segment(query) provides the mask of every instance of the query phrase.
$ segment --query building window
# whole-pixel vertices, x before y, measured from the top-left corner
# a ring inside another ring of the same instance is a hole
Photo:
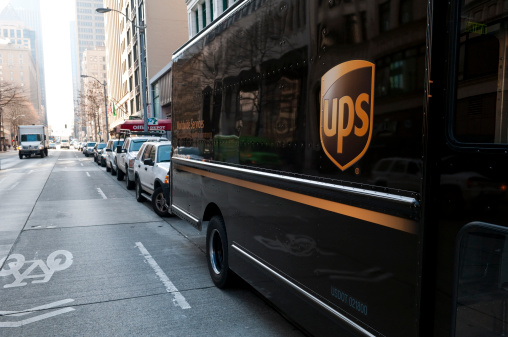
[[[210,7],[210,21],[211,23],[214,19],[214,15],[213,0],[211,0],[209,1]]]
[[[156,82],[153,86],[153,116],[157,118],[161,118],[161,110],[160,103],[159,84],[157,83]]]
[[[226,10],[228,7],[228,0],[223,0],[223,11],[227,11]]]
[[[203,3],[201,7],[202,9],[202,25],[204,29],[206,26],[206,3]]]
[[[386,32],[390,29],[390,2],[388,1],[379,6],[379,17],[380,31],[381,33]]]
[[[410,22],[413,21],[412,8],[412,0],[401,0],[400,5],[400,9],[399,13],[400,17],[399,18],[400,24],[405,24]]]
[[[199,31],[199,21],[198,10],[195,11],[195,15],[196,31],[196,35]]]

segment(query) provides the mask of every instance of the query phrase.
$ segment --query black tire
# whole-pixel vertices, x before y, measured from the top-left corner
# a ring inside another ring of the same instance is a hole
[[[117,179],[118,181],[122,181],[124,178],[124,174],[125,176],[124,172],[121,171],[119,167],[117,167]]]
[[[106,164],[106,172],[111,172],[112,168],[111,170],[111,167],[107,166],[107,162]]]
[[[159,188],[156,188],[152,196],[152,200],[151,201],[153,209],[154,210],[156,214],[162,217],[168,217],[169,215],[169,208],[164,197],[164,195],[162,187],[157,187]]]
[[[101,157],[101,167],[106,167],[107,166],[105,160],[104,161]]]
[[[135,181],[132,181],[129,179],[128,170],[127,168],[126,171],[127,173],[125,174],[126,178],[126,187],[129,191],[130,190],[134,189],[135,185]]]
[[[19,154],[19,159],[23,159],[23,155],[21,154]]]
[[[44,158],[44,151],[41,151],[40,153],[40,157],[41,159]]]
[[[222,216],[213,216],[209,222],[207,230],[206,243],[206,253],[207,263],[210,275],[213,282],[217,287],[222,289],[230,286],[232,282],[233,274],[229,268],[228,249],[228,242],[225,224]]]
[[[117,175],[117,171],[112,167],[114,166],[111,166],[111,175],[113,176]]]
[[[137,179],[136,177],[135,184],[135,193],[136,191],[135,197],[138,202],[142,202],[144,198],[141,194],[142,192],[141,184],[138,177]]]

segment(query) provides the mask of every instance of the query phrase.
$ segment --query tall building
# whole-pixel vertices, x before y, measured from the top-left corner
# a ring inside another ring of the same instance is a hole
[[[11,5],[7,5],[0,14],[0,81],[14,84],[20,86],[37,114],[45,119],[44,111],[41,105],[41,100],[39,74],[37,59],[37,48],[36,33],[24,25],[23,21],[18,18],[16,13]]]
[[[26,27],[32,31],[34,35],[33,42],[34,40],[37,48],[32,48],[33,57],[38,66],[39,78],[40,98],[45,124],[47,124],[47,112],[46,99],[45,78],[43,44],[43,36],[41,20],[40,0],[9,0],[16,13],[22,21],[25,27]]]
[[[108,88],[110,99],[115,102],[116,114],[110,120],[110,130],[127,119],[143,119],[142,84],[140,61],[141,54],[139,38],[139,30],[136,26],[148,26],[145,30],[145,43],[146,79],[148,88],[148,80],[157,74],[170,63],[173,52],[186,42],[188,37],[185,1],[181,0],[153,1],[137,0],[104,0],[104,6],[115,10],[104,14],[106,29],[106,43],[108,70]],[[167,118],[160,115],[160,109],[156,109],[148,103],[148,117]],[[152,90],[147,89],[147,103],[152,101]]]
[[[82,69],[83,61],[83,53],[87,50],[93,50],[97,47],[103,47],[105,38],[104,21],[104,16],[96,12],[95,9],[103,6],[102,0],[75,0],[75,33],[73,38],[71,35],[71,43],[76,46],[74,53],[75,53],[73,71],[73,85],[75,111],[79,111],[79,92],[84,91],[83,82],[79,76],[85,74]],[[74,126],[75,136],[79,137],[83,137],[83,135],[76,134],[76,128],[86,124],[86,122],[79,120],[80,116],[75,113]]]
[[[82,108],[84,113],[81,117],[87,120],[86,126],[88,127],[87,133],[87,137],[98,141],[106,139],[105,133],[106,129],[105,119],[106,113],[104,103],[103,85],[106,81],[106,56],[104,47],[97,47],[93,49],[88,49],[83,52],[81,69],[82,73],[89,77],[83,78],[83,95],[81,99],[84,106]]]

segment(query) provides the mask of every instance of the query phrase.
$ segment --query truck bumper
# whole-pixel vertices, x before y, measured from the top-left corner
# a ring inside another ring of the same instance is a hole
[[[22,155],[29,156],[33,154],[37,155],[41,155],[44,151],[44,149],[42,150],[36,150],[30,149],[32,150],[19,150],[19,155]]]

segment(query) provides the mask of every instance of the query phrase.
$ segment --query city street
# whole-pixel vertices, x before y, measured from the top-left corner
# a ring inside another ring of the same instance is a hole
[[[221,290],[215,287],[210,279],[205,259],[205,231],[199,232],[177,217],[161,218],[154,213],[149,202],[140,203],[135,200],[134,191],[126,190],[125,181],[120,181],[80,152],[80,150],[50,150],[48,157],[19,159],[16,151],[0,152],[0,268],[0,336],[266,336],[302,336],[303,334],[256,294],[248,285],[241,283],[231,289]]]

